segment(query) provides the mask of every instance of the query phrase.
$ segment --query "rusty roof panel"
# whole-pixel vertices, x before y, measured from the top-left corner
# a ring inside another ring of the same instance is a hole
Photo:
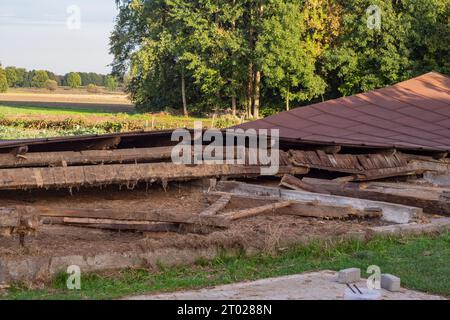
[[[266,120],[257,120],[241,126],[247,128],[281,128],[281,138],[305,140],[320,143],[332,143],[346,145],[374,147],[395,147],[405,149],[418,149],[442,151],[450,151],[450,77],[437,73],[428,73],[421,76],[395,85],[370,92],[323,102],[305,107],[301,107],[272,116]]]

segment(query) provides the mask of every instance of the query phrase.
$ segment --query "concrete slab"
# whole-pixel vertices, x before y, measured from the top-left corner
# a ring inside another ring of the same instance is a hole
[[[347,286],[337,282],[337,272],[331,271],[322,271],[310,273],[274,278],[265,279],[256,281],[226,285],[205,289],[162,294],[144,295],[125,298],[128,300],[244,300],[248,299],[253,300],[343,300]],[[447,300],[439,296],[422,293],[402,288],[399,292],[391,292],[384,290],[380,290],[382,300]],[[358,288],[366,288],[366,282],[363,280],[357,283]]]

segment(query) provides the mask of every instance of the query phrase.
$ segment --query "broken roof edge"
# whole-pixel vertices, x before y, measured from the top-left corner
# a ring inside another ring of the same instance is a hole
[[[44,149],[47,144],[50,147],[48,151],[53,151],[50,145],[55,144],[68,144],[66,150],[72,150],[73,144],[87,142],[93,142],[118,137],[129,140],[146,138],[155,139],[162,139],[164,146],[178,142],[171,140],[171,136],[175,129],[171,130],[145,131],[137,131],[118,133],[71,136],[28,139],[4,140],[0,140],[0,151],[14,148],[25,145],[30,146],[38,146]],[[441,152],[450,152],[450,150],[443,148],[412,147],[397,145],[378,145],[362,143],[341,143],[333,141],[317,141],[298,138],[294,138],[280,137],[280,145],[292,145],[300,148],[305,147],[312,148],[310,147],[336,146],[340,146],[344,148],[349,148],[369,150],[375,150],[395,149],[406,152],[428,152],[432,153]],[[219,130],[225,135],[228,130],[233,128]],[[194,129],[186,129],[192,132]]]

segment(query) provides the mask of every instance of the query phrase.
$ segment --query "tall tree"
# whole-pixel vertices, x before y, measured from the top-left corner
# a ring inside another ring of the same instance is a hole
[[[326,85],[324,80],[316,74],[315,66],[317,55],[313,52],[318,50],[313,43],[306,41],[307,36],[310,32],[307,29],[305,13],[302,9],[302,5],[303,1],[297,0],[285,1],[269,0],[268,10],[272,15],[263,21],[262,33],[257,48],[258,55],[261,59],[261,63],[266,82],[269,86],[278,90],[284,99],[287,110],[290,110],[290,101],[300,101],[309,100],[323,93]]]

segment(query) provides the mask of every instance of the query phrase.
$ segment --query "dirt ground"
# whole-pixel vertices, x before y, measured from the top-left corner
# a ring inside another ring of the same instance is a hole
[[[229,229],[216,231],[206,235],[170,233],[141,233],[108,231],[68,226],[45,225],[37,235],[26,239],[26,249],[20,248],[18,238],[0,238],[0,259],[4,260],[35,256],[44,257],[95,254],[111,251],[122,253],[139,248],[202,248],[217,247],[243,249],[252,249],[270,251],[294,243],[303,243],[313,239],[323,239],[342,235],[352,232],[364,231],[366,227],[386,224],[378,219],[370,220],[359,220],[337,221],[268,213],[264,215],[233,222]],[[166,192],[160,185],[142,186],[134,190],[129,190],[125,187],[109,187],[103,190],[97,189],[72,190],[72,195],[68,190],[29,192],[4,192],[0,194],[0,207],[16,204],[31,204],[70,208],[112,208],[125,210],[144,210],[150,208],[175,213],[180,212],[199,213],[213,202],[214,198],[204,195],[204,187],[188,183],[170,183]],[[255,203],[234,199],[223,211],[254,206]]]

